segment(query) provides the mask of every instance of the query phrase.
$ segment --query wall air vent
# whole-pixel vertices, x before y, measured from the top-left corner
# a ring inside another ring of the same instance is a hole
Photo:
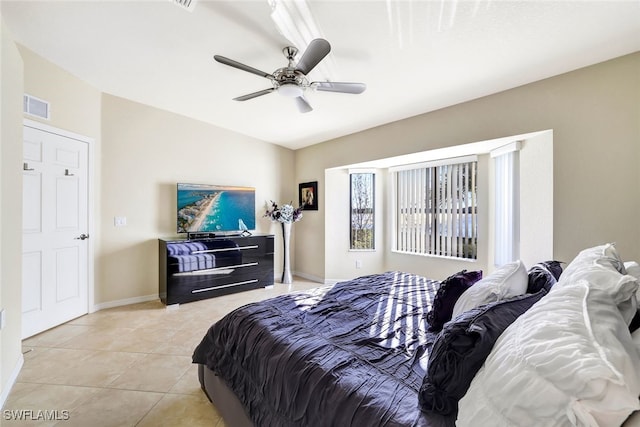
[[[169,0],[174,3],[191,12],[194,10],[197,0]]]
[[[43,100],[24,93],[23,100],[23,112],[29,115],[37,117],[48,120],[50,119],[50,106],[49,102]]]

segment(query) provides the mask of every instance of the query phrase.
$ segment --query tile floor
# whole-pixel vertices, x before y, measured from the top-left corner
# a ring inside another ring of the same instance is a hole
[[[197,377],[197,367],[191,363],[192,352],[211,324],[233,309],[247,303],[294,291],[316,287],[320,284],[295,278],[292,285],[275,284],[272,289],[260,289],[184,304],[166,309],[159,300],[109,309],[86,315],[23,341],[24,365],[2,411],[0,424],[4,425],[69,427],[73,426],[110,427],[137,426],[208,426],[225,427],[222,418],[201,390]],[[8,419],[12,413],[26,414],[27,420]],[[57,421],[44,420],[46,414],[53,414]]]

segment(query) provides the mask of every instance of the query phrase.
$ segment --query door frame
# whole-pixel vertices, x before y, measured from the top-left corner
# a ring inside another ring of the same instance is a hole
[[[87,303],[88,313],[92,313],[96,311],[94,286],[95,282],[94,265],[94,253],[96,236],[94,220],[95,208],[95,201],[94,197],[96,185],[95,166],[95,157],[94,153],[95,145],[95,139],[62,129],[40,122],[28,119],[23,119],[23,126],[54,134],[79,141],[87,144],[88,151],[87,168],[87,193],[87,221],[88,229],[87,233],[91,236],[88,240],[87,267]]]

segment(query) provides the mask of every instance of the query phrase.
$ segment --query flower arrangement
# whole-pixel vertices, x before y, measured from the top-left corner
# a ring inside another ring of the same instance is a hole
[[[269,217],[273,221],[284,223],[291,223],[299,221],[302,218],[303,214],[302,215],[303,206],[297,207],[299,208],[294,208],[291,203],[278,206],[275,202],[271,201],[271,208],[266,210],[264,217]]]

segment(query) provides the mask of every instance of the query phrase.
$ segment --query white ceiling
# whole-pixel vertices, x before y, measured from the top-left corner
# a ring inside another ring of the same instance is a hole
[[[332,52],[309,74],[310,80],[354,81],[367,83],[367,90],[359,95],[307,91],[306,97],[315,110],[306,114],[298,113],[293,101],[274,93],[243,102],[233,101],[234,97],[271,87],[269,80],[215,62],[212,55],[219,54],[270,73],[287,64],[281,48],[293,44],[280,34],[271,17],[272,5],[268,0],[240,1],[198,1],[192,13],[168,0],[124,1],[1,1],[1,17],[15,40],[102,91],[190,117],[266,141],[294,149],[487,95],[640,50],[640,0],[614,1],[549,1],[449,0],[305,1],[317,27],[310,36],[326,38],[332,45]]]

